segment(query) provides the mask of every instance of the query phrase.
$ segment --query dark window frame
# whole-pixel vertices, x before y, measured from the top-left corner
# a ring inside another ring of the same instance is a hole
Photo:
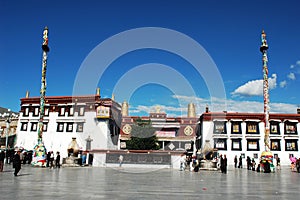
[[[68,116],[74,116],[75,108],[73,106],[69,106],[68,108],[68,112],[67,110],[68,113]],[[71,113],[71,111],[72,111],[72,112]]]
[[[259,140],[260,139],[247,139],[247,151],[260,151]],[[249,143],[251,142],[256,142],[257,148],[255,149],[249,148]]]
[[[36,117],[37,116],[39,116],[40,110],[40,108],[38,107],[33,107],[33,114],[32,115]]]
[[[240,138],[236,139],[232,139],[231,144],[231,150],[234,151],[242,151],[242,142]],[[239,148],[234,148],[233,144],[235,143],[233,142],[239,142]]]
[[[28,127],[28,122],[21,122],[21,129],[19,130],[23,131],[27,131]]]
[[[246,134],[259,134],[259,123],[257,122],[252,121],[248,121],[247,123],[246,121]],[[256,126],[256,132],[249,131],[249,126],[251,125]]]
[[[43,122],[43,131],[46,132],[47,132],[48,126],[48,122]]]
[[[76,125],[76,132],[83,132],[84,126],[84,122],[77,122]],[[81,125],[81,129],[80,127]]]
[[[297,123],[295,122],[290,122],[288,121],[284,123],[284,134],[289,135],[297,135]],[[287,126],[289,126],[293,127],[294,131],[290,130],[291,129]]]
[[[85,114],[85,106],[79,106],[78,109],[78,116],[84,116]]]
[[[231,134],[242,134],[241,126],[241,122],[239,122],[233,121],[235,122],[231,122]],[[239,131],[238,132],[234,132],[234,127],[233,129],[234,125],[238,125]]]
[[[214,121],[214,126],[213,133],[216,134],[227,134],[226,125],[226,121]],[[223,131],[217,127],[221,126],[220,127],[224,126],[223,127]]]
[[[44,110],[44,116],[49,116],[50,107],[49,109],[49,107],[45,107]]]
[[[280,125],[279,127],[280,122],[272,121],[270,121],[270,134],[276,135],[280,135]],[[276,127],[276,129],[272,129],[275,128]]]
[[[286,139],[285,142],[285,150],[288,151],[298,151],[298,139]],[[291,145],[293,141],[295,144],[295,149],[288,149],[288,145],[286,144],[291,143]]]
[[[73,132],[73,126],[74,126],[74,123],[73,122],[68,122],[66,123],[66,132]],[[70,128],[70,127],[72,127]],[[71,125],[71,126],[70,126]]]
[[[38,130],[38,122],[31,122],[31,126],[30,131],[32,131],[33,132]]]
[[[270,147],[271,145],[270,149],[273,151],[281,151],[281,140],[279,139],[270,139]],[[278,144],[277,149],[274,145],[273,147],[273,142],[278,142]]]
[[[58,122],[57,125],[57,132],[64,132],[64,123],[62,122]],[[59,125],[62,125],[62,129],[60,129],[61,126]]]
[[[59,111],[58,116],[65,116],[66,111],[66,107],[64,106],[59,106]]]
[[[227,150],[227,138],[215,138],[214,141],[214,148],[220,150]],[[217,147],[217,144],[219,141],[223,141],[221,142],[224,143],[224,147],[223,148]]]
[[[27,105],[25,108],[24,106],[24,111],[23,116],[29,116],[29,107]]]

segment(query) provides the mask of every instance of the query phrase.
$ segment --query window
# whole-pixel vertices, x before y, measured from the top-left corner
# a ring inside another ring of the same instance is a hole
[[[84,111],[85,113],[84,107],[80,107],[79,110],[78,116],[79,115],[80,116],[84,116]]]
[[[49,116],[49,108],[47,106],[44,111],[44,115],[47,116]]]
[[[223,138],[217,138],[219,139],[214,139],[214,148],[215,148],[219,150],[227,150],[227,139]]]
[[[272,121],[270,123],[270,134],[280,134],[279,123],[280,122],[276,122]]]
[[[21,131],[27,131],[28,122],[22,122],[21,125]]]
[[[65,107],[60,107],[59,114],[59,116],[65,116]]]
[[[248,139],[247,142],[247,151],[259,151],[259,140],[257,139]]]
[[[297,134],[296,123],[293,123],[288,121],[286,122],[285,123],[285,134]]]
[[[285,142],[286,147],[286,151],[298,151],[298,140],[296,139],[287,139],[285,140],[286,144]]]
[[[57,122],[57,132],[63,132],[64,130],[64,123],[59,122],[58,124]]]
[[[269,140],[271,141],[271,150],[276,151],[281,151],[280,139],[273,139]]]
[[[232,134],[241,134],[241,122],[231,122],[232,126]]]
[[[31,131],[37,131],[37,127],[38,123],[36,122],[32,122],[31,125]]]
[[[74,114],[74,107],[69,107],[68,116],[73,116]]]
[[[29,116],[29,107],[25,107],[24,116]]]
[[[83,127],[84,123],[82,122],[78,122],[77,125],[76,132],[83,132]]]
[[[214,133],[217,134],[226,134],[226,126],[225,128],[226,122],[222,121],[215,121],[214,124]]]
[[[242,150],[241,139],[232,139],[232,150],[235,151],[241,151]]]
[[[249,134],[259,134],[258,126],[258,122],[247,122],[246,125],[247,128],[246,133]]]
[[[67,129],[66,127],[67,130],[65,131],[69,132],[73,132],[73,123],[67,123]]]
[[[45,123],[44,121],[43,126],[43,132],[47,132],[48,122]]]
[[[39,114],[39,107],[34,107],[33,117],[34,116],[38,116]]]

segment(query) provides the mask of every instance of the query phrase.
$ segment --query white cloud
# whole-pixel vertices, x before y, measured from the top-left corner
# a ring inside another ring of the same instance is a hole
[[[263,80],[251,80],[253,81],[249,81],[245,84],[239,87],[233,92],[231,94],[235,96],[262,96],[263,94]],[[272,77],[268,79],[269,84],[269,88],[270,90],[276,88],[277,84],[277,76],[276,74],[272,74]]]
[[[286,87],[287,83],[287,81],[283,80],[285,81],[281,81],[280,84],[281,89],[282,88]]]
[[[299,60],[297,61],[296,62],[296,63],[291,65],[290,68],[293,72],[293,73],[300,74],[300,60]]]
[[[295,80],[296,79],[295,74],[291,72],[292,73],[289,73],[287,77],[292,80]]]
[[[213,106],[211,100],[212,99],[205,99],[197,97],[181,96],[175,96],[174,94],[173,98],[179,98],[187,103],[177,106],[172,106],[160,105],[161,111],[167,113],[168,116],[187,116],[187,106],[191,99],[195,99],[198,101],[192,101],[195,105],[198,118],[205,111],[207,105],[210,111],[215,112],[222,112],[225,110],[228,112],[251,113],[263,113],[263,98],[261,102],[259,101],[238,101],[230,99],[225,100],[223,99],[215,99]],[[270,103],[270,113],[296,113],[297,105],[284,103]],[[149,114],[150,112],[154,112],[157,105],[149,106],[140,105],[134,108],[130,107],[130,114],[133,115],[135,114],[140,116],[140,112],[145,112]],[[225,104],[226,105],[226,109],[223,109]]]
[[[178,113],[179,116],[182,115],[186,114],[187,110],[187,107],[181,106],[174,106],[158,105],[147,106],[143,105],[139,105],[135,107],[131,107],[130,105],[130,114],[133,115],[143,113],[148,113],[148,114],[156,111],[157,107],[158,106],[159,106],[161,112],[163,112],[171,114]]]
[[[174,98],[184,102],[194,102],[199,101],[203,102],[201,101],[206,101],[205,99],[198,97],[191,96],[177,95],[173,95],[172,98]]]
[[[253,96],[262,95],[263,84],[263,80],[251,80],[253,81],[249,81],[245,84],[239,87],[233,92],[230,94],[234,95],[249,96]]]
[[[269,85],[269,89],[272,90],[270,89],[275,89],[277,86],[277,75],[276,74],[272,74],[272,77],[268,79]]]

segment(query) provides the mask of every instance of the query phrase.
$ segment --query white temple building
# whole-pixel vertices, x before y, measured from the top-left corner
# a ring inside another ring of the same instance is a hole
[[[84,151],[94,149],[117,149],[120,129],[117,123],[120,123],[121,117],[121,106],[113,100],[109,98],[101,98],[99,93],[95,95],[81,96],[69,96],[47,97],[45,99],[45,115],[43,121],[43,133],[42,138],[47,151],[58,151],[61,153],[61,157],[67,157],[67,149],[73,138],[76,138],[76,142],[78,143],[80,150]],[[40,107],[39,105],[40,97],[32,97],[26,96],[25,98],[21,98],[21,108],[17,128],[17,137],[16,146],[28,150],[32,150],[37,143],[38,135],[38,127]]]

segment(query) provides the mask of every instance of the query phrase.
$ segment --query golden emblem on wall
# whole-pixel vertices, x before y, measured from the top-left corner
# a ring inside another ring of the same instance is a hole
[[[132,127],[128,124],[127,124],[123,126],[122,131],[126,134],[130,134],[132,129]]]
[[[193,128],[190,126],[186,126],[184,129],[184,134],[188,136],[192,135],[193,133]]]

